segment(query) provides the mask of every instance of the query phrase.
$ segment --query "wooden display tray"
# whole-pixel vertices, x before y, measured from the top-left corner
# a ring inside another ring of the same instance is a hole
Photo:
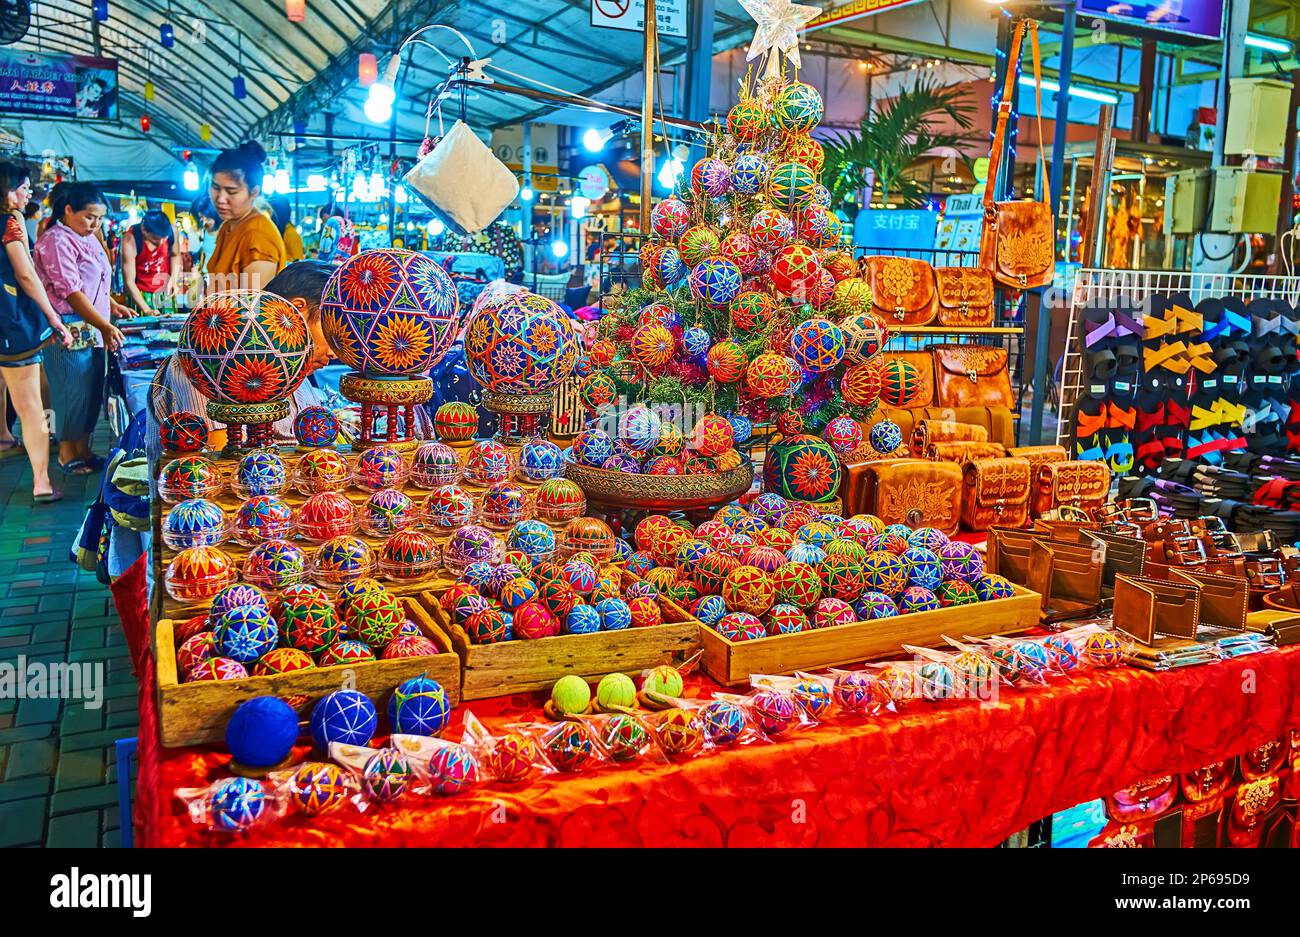
[[[701,667],[715,680],[727,686],[747,682],[751,674],[788,674],[798,671],[814,671],[855,662],[903,655],[902,644],[921,646],[937,644],[945,634],[957,638],[1013,634],[1030,630],[1038,626],[1041,596],[1017,585],[1015,597],[899,616],[741,642],[731,642],[712,628],[701,627],[704,650]]]
[[[170,748],[224,741],[225,726],[239,703],[256,696],[307,697],[298,710],[303,719],[309,717],[311,704],[328,692],[342,688],[356,689],[370,697],[383,712],[390,692],[402,681],[425,674],[442,685],[453,708],[460,699],[460,660],[454,652],[452,639],[417,601],[407,596],[401,600],[409,618],[441,649],[439,654],[424,657],[343,664],[271,676],[251,676],[241,680],[181,683],[177,672],[174,641],[174,622],[169,619],[160,620],[154,631],[154,653],[157,664],[158,706],[162,745]]]
[[[461,698],[468,700],[549,689],[561,677],[571,673],[592,681],[613,672],[633,673],[688,657],[699,647],[701,634],[708,630],[673,602],[659,599],[665,623],[660,626],[526,640],[515,640],[492,644],[472,644],[462,626],[450,620],[434,594],[426,591],[420,599],[440,628],[448,633],[461,663]]]

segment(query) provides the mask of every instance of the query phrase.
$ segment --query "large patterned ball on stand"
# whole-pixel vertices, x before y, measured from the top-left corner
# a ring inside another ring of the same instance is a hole
[[[880,389],[880,370],[875,362],[851,366],[846,369],[841,382],[841,392],[846,402],[858,407],[870,407],[878,402]]]
[[[790,342],[791,354],[801,367],[814,373],[829,371],[839,365],[844,356],[844,341],[842,332],[836,324],[828,319],[812,318],[799,323],[792,332]]]
[[[692,267],[718,251],[721,241],[719,234],[711,227],[707,225],[697,225],[690,228],[681,235],[678,242],[678,250],[682,261]]]
[[[306,362],[312,346],[310,330],[302,313],[290,302],[269,292],[237,290],[212,294],[190,314],[181,330],[177,352],[182,369],[198,391],[212,400],[230,404],[258,404],[287,399],[304,379]]]
[[[845,338],[845,357],[848,362],[854,364],[864,363],[877,355],[888,339],[888,331],[878,318],[868,311],[849,316],[840,322]],[[869,289],[866,300],[870,301]]]
[[[766,195],[776,207],[788,213],[793,213],[812,204],[818,183],[815,173],[802,163],[786,162],[775,167],[769,177],[766,188]]]
[[[891,420],[882,420],[872,426],[869,432],[869,442],[873,449],[881,455],[887,455],[900,448],[903,444],[902,432],[900,427]]]
[[[420,253],[395,249],[366,250],[348,259],[334,272],[327,283],[320,304],[322,326],[326,339],[341,360],[356,371],[372,376],[424,374],[443,357],[456,337],[459,324],[459,301],[456,287],[440,264]]]
[[[881,386],[880,397],[883,403],[892,407],[906,408],[917,403],[924,388],[922,377],[916,366],[906,359],[892,358],[883,363],[881,370]]]
[[[780,441],[769,448],[764,468],[764,488],[788,499],[816,503],[831,501],[839,491],[842,473],[840,463],[834,452],[826,442],[814,436],[802,435]]]
[[[769,116],[759,99],[752,98],[738,102],[732,107],[727,116],[727,132],[741,141],[752,141],[762,135],[769,127]]]
[[[729,339],[725,339],[714,344],[707,355],[707,368],[711,377],[720,384],[731,384],[739,380],[745,375],[748,359],[742,347],[737,343]]]
[[[794,236],[794,225],[789,216],[776,208],[766,208],[755,212],[750,221],[749,233],[752,240],[759,248],[766,250],[776,250],[790,243]]]
[[[770,166],[763,156],[756,154],[743,154],[735,159],[731,168],[731,179],[732,189],[737,193],[743,195],[755,195],[762,191],[766,184],[770,171]]]
[[[577,361],[581,346],[567,314],[552,301],[531,292],[522,291],[510,295],[504,302],[485,306],[473,315],[466,329],[465,354],[471,375],[483,388],[502,394],[534,394],[549,390],[570,376]]]
[[[651,213],[651,224],[655,234],[666,239],[675,240],[686,230],[690,220],[690,209],[685,203],[671,195],[654,206]]]
[[[691,171],[691,187],[696,194],[712,198],[717,198],[725,194],[730,188],[730,172],[725,162],[717,157],[705,157],[695,163]]]
[[[793,82],[778,93],[773,101],[772,112],[772,119],[776,126],[787,133],[807,133],[819,124],[824,114],[824,103],[821,95],[813,86],[800,82]]]
[[[759,397],[770,398],[789,396],[799,387],[801,376],[798,364],[791,358],[771,352],[766,352],[755,358],[746,369],[745,376],[746,386],[750,392]]]
[[[693,296],[714,307],[726,306],[739,295],[742,284],[742,276],[739,267],[732,261],[720,255],[707,258],[693,267],[689,280],[690,289]]]
[[[820,278],[822,271],[818,262],[816,252],[806,245],[795,243],[782,248],[774,255],[769,275],[772,283],[782,294],[804,298]]]

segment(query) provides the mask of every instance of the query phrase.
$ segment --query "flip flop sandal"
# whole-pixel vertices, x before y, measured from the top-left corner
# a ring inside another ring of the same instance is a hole
[[[0,442],[0,460],[14,457],[25,452],[24,448],[21,442],[17,440]]]
[[[59,463],[59,467],[63,474],[70,476],[84,476],[92,474],[95,470],[85,460],[77,459],[67,463]]]
[[[34,503],[54,503],[62,500],[63,495],[61,491],[56,490],[46,494],[33,495],[33,499]]]
[[[101,470],[107,463],[107,458],[94,453],[92,453],[84,461],[95,471]]]

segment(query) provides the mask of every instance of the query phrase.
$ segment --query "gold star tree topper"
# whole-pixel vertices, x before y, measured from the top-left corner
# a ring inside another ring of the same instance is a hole
[[[780,61],[783,54],[796,69],[800,64],[799,41],[799,31],[809,22],[822,12],[817,6],[794,3],[789,0],[740,0],[741,5],[756,22],[757,26],[745,60],[750,61],[766,53],[768,57],[765,73],[768,78],[779,74]]]

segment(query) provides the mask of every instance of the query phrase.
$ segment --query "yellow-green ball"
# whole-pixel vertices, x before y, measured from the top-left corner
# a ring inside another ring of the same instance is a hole
[[[554,707],[560,714],[576,714],[585,712],[589,707],[591,699],[590,687],[583,679],[574,675],[567,675],[557,680],[552,689],[551,700]]]
[[[674,698],[680,697],[683,691],[683,679],[680,673],[676,668],[665,665],[661,665],[648,672],[643,681],[643,691]]]
[[[616,707],[632,707],[636,701],[636,687],[630,677],[621,673],[613,673],[607,675],[600,680],[597,689],[597,701],[600,707],[606,709]]]

